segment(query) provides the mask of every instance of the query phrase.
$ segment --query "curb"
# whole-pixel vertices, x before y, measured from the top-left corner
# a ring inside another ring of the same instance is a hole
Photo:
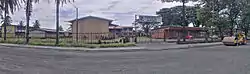
[[[89,48],[81,48],[65,47],[61,47],[45,46],[38,46],[26,45],[10,44],[1,44],[0,42],[0,46],[13,47],[28,48],[42,49],[51,50],[51,49],[61,51],[75,51],[90,52],[130,52],[145,51],[156,51],[171,50],[177,50],[184,49],[197,48],[204,47],[217,46],[222,45],[222,43],[214,44],[201,45],[191,44],[185,45],[181,45],[178,47],[174,47],[158,48],[154,49],[150,48],[140,47],[131,47],[115,48],[97,48],[93,49]]]

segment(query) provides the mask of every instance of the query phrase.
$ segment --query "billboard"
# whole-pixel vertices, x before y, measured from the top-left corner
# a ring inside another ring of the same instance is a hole
[[[142,15],[136,15],[136,21],[140,23],[146,22],[153,23],[161,23],[162,21],[162,17],[158,16]]]

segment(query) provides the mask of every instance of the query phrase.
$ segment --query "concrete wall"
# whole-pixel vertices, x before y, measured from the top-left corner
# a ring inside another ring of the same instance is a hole
[[[105,34],[103,33],[108,33],[109,31],[109,26],[110,22],[106,20],[102,20],[93,18],[88,18],[90,19],[78,20],[78,38],[82,38],[93,39],[99,38],[97,37],[103,34],[101,33]],[[72,34],[75,39],[77,37],[76,32],[77,34],[77,29],[76,22],[77,21],[73,22],[72,29],[73,33],[72,31],[73,34]],[[94,33],[96,34],[93,34]],[[98,33],[100,34],[97,34]]]
[[[45,32],[43,31],[34,30],[36,31],[31,31],[30,33],[30,37],[46,37],[45,34]]]

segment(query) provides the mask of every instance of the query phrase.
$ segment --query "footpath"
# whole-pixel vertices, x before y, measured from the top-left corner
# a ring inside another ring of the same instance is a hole
[[[135,47],[128,47],[112,48],[88,48],[72,47],[62,47],[46,46],[39,46],[27,45],[11,44],[6,44],[0,43],[0,46],[13,47],[23,48],[38,49],[50,49],[64,51],[76,51],[93,52],[128,52],[145,51],[157,51],[168,50],[185,49],[193,48],[204,47],[217,46],[222,45],[222,42],[217,42],[213,43],[208,43],[192,44],[185,44],[181,45],[173,43],[159,43],[143,44],[137,44],[137,46]]]

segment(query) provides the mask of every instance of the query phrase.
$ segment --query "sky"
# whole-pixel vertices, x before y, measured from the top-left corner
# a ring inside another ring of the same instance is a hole
[[[136,14],[149,15],[155,15],[156,11],[157,11],[162,8],[168,8],[180,5],[182,4],[178,2],[167,3],[163,3],[157,0],[75,0],[75,2],[71,3],[64,4],[63,6],[60,6],[60,25],[62,25],[64,29],[68,28],[69,26],[67,21],[66,23],[66,21],[74,19],[76,15],[76,11],[75,7],[79,8],[79,18],[82,17],[89,15],[95,16],[112,19],[114,20],[114,24],[130,26],[134,19],[134,15]],[[55,27],[55,3],[51,2],[49,4],[47,0],[39,0],[42,1],[37,4],[34,4],[31,19],[31,26],[35,20],[39,20],[42,28],[47,28],[54,29]],[[23,21],[25,22],[25,9],[21,8],[12,15],[13,24],[18,24],[18,22]],[[186,4],[187,5],[191,5],[195,4],[191,2]]]

